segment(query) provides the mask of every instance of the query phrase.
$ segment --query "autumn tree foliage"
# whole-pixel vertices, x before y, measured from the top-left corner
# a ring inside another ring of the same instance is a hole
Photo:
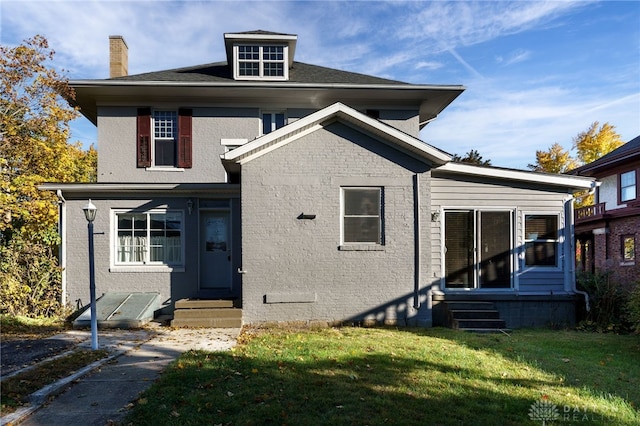
[[[546,151],[536,151],[536,163],[527,165],[533,171],[552,173],[564,173],[580,166],[594,161],[623,145],[621,137],[615,130],[615,126],[605,122],[602,126],[596,121],[585,131],[578,134],[573,140],[572,148],[576,150],[576,157],[572,156],[569,150],[565,150],[560,144],[555,143]]]
[[[600,158],[610,152],[618,148],[624,144],[619,134],[615,131],[615,127],[606,122],[598,128],[599,123],[594,121],[587,131],[579,133],[574,139],[573,147],[577,149],[577,159],[582,164],[588,164]]]
[[[536,163],[528,166],[532,170],[540,172],[555,173],[564,173],[577,167],[578,167],[578,163],[571,155],[569,151],[564,149],[560,144],[555,143],[546,151],[536,151]]]
[[[58,211],[56,195],[50,192],[39,191],[37,186],[45,182],[81,182],[94,181],[96,173],[96,149],[83,150],[80,143],[69,144],[70,122],[79,115],[75,108],[70,107],[65,99],[73,99],[74,94],[66,78],[52,67],[54,52],[44,37],[37,35],[14,47],[0,46],[0,283],[0,303],[13,314],[50,314],[55,307],[55,295],[59,288],[59,272],[57,268],[56,250],[57,236],[56,228]]]
[[[585,131],[578,134],[573,140],[572,148],[576,150],[576,157],[572,156],[569,150],[565,150],[560,144],[555,143],[546,151],[536,151],[536,163],[527,165],[531,170],[539,172],[556,173],[565,173],[580,166],[594,161],[623,145],[621,137],[615,130],[615,126],[605,122],[602,126],[596,121]],[[593,195],[586,193],[576,194],[576,200],[575,205],[578,207],[589,205],[593,203]]]

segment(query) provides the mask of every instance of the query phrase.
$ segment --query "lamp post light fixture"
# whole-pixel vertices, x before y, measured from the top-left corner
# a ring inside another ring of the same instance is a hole
[[[93,223],[95,219],[97,211],[97,207],[90,201],[82,208],[84,212],[88,225],[89,274],[90,282],[90,294],[91,332],[91,338],[92,350],[98,350],[97,324],[96,302],[95,279],[94,248],[94,234]]]

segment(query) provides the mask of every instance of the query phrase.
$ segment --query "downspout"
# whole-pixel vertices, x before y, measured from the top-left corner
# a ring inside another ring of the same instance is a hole
[[[585,300],[585,308],[588,313],[590,310],[590,302],[588,293],[577,289],[575,265],[576,260],[575,257],[575,246],[574,223],[573,221],[574,215],[573,196],[570,195],[569,197],[565,198],[565,227],[567,236],[565,236],[565,241],[568,241],[569,249],[568,267],[565,268],[565,280],[569,280],[572,285],[572,290],[574,293],[583,295]]]
[[[59,209],[58,232],[61,238],[59,250],[59,265],[61,269],[61,305],[65,306],[67,297],[66,286],[66,201],[62,194],[62,190],[58,189],[56,192],[59,200]]]
[[[414,206],[414,281],[413,308],[417,310],[420,308],[419,291],[420,287],[421,265],[421,240],[420,203],[419,178],[418,174],[413,174]]]

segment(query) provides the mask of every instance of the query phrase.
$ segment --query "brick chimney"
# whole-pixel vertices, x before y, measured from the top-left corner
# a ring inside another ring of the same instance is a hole
[[[109,58],[110,78],[119,77],[128,75],[128,47],[123,37],[118,35],[109,36],[109,48],[110,54]]]

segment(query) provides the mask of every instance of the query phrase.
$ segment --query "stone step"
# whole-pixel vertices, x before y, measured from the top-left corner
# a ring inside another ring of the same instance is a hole
[[[499,319],[500,317],[498,310],[472,309],[474,310],[450,310],[449,312],[452,318],[457,319]]]
[[[196,299],[182,299],[175,302],[175,309],[196,309],[219,308],[234,308],[234,300],[218,300]]]
[[[196,319],[215,318],[242,319],[242,310],[234,308],[220,308],[218,309],[176,309],[174,312],[174,319]]]
[[[239,318],[197,318],[195,319],[174,319],[171,324],[173,327],[188,328],[241,328],[242,326],[242,320]]]

